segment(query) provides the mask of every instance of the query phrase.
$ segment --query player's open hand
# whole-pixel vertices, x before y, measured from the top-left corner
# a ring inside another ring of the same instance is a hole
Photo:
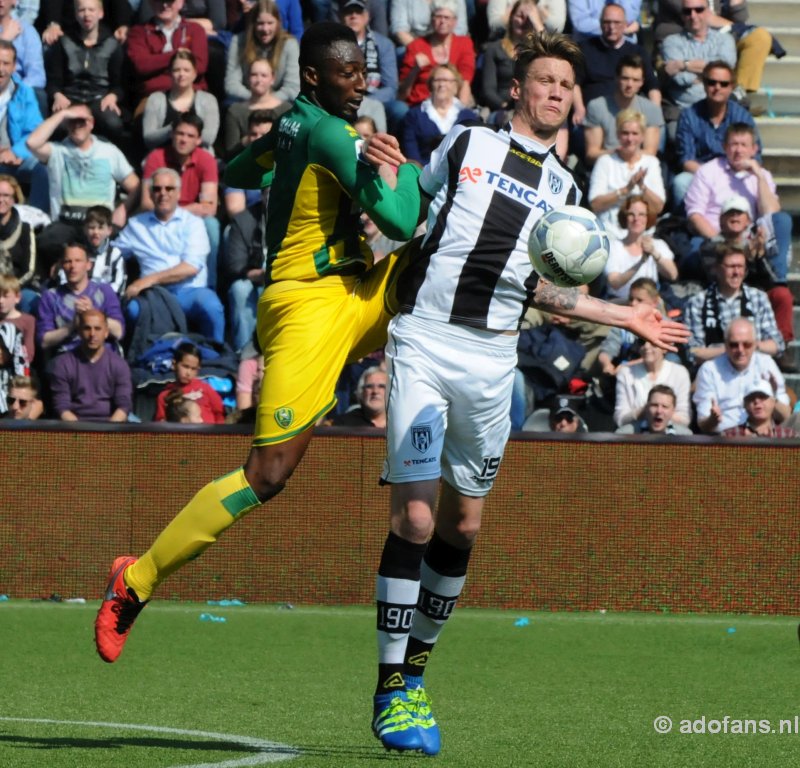
[[[377,133],[363,141],[362,154],[364,158],[377,169],[382,165],[386,164],[395,167],[407,161],[400,149],[399,143],[396,137],[385,133]]]
[[[665,319],[659,311],[644,304],[632,307],[632,317],[629,327],[631,331],[642,338],[667,351],[677,351],[677,345],[687,343],[690,334],[688,327],[681,323]]]

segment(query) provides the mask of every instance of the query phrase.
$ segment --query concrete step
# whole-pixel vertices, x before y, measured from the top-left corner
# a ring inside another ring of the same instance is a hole
[[[784,117],[759,117],[757,123],[763,146],[775,150],[786,148],[800,148],[800,117],[788,116]],[[798,59],[798,71],[795,76],[800,80],[800,59]]]
[[[785,149],[765,146],[762,156],[764,166],[775,176],[795,177],[800,178],[800,149]]]
[[[762,89],[775,88],[788,88],[797,87],[800,83],[800,56],[791,56],[787,55],[781,59],[777,59],[773,57],[768,57],[765,66],[762,81]],[[794,6],[800,10],[800,3]]]
[[[779,196],[782,210],[786,211],[794,215],[800,215],[800,178],[795,176],[775,176],[774,179],[777,186]]]
[[[787,27],[800,27],[800,4],[792,0],[751,0],[748,5],[750,23],[777,29]]]
[[[770,117],[777,116],[800,116],[800,88],[771,88],[763,87],[760,91],[748,96],[753,107],[763,108],[766,112],[766,116]],[[797,83],[800,87],[800,75]]]
[[[768,26],[767,28],[779,41],[789,55],[800,56],[800,27],[777,26]],[[754,19],[751,14],[751,23],[757,24],[761,24],[760,20]]]

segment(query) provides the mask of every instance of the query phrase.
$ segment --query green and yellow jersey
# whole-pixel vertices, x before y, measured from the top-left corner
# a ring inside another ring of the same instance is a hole
[[[343,119],[333,116],[301,95],[270,133],[254,142],[230,163],[225,174],[226,183],[241,188],[259,188],[270,183],[265,175],[274,170],[268,205],[266,235],[268,281],[306,280],[329,275],[355,275],[372,266],[372,254],[360,233],[359,216],[362,210],[366,211],[383,233],[392,239],[407,240],[413,235],[420,206],[420,196],[417,180],[419,169],[407,163],[399,168],[396,189],[392,190],[369,164],[359,160],[361,140],[354,128]]]

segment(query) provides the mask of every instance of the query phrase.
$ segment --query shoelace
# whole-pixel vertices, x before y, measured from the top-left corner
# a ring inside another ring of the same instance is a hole
[[[129,598],[124,601],[115,601],[110,610],[117,616],[117,623],[116,630],[119,634],[123,634],[127,632],[143,607],[145,603],[139,603]]]

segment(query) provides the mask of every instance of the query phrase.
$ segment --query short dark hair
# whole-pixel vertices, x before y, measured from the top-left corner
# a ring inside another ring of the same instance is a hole
[[[204,123],[201,117],[192,110],[178,114],[171,123],[171,128],[173,131],[180,125],[186,124],[194,127],[198,130],[198,135],[202,135]]]
[[[77,239],[73,239],[68,241],[64,244],[62,252],[62,256],[66,254],[67,250],[71,248],[75,248],[79,249],[85,253],[88,259],[90,258],[89,249],[87,243],[83,240]]]
[[[17,58],[17,53],[15,48],[12,42],[5,40],[0,40],[0,50],[4,50],[9,51],[13,54],[15,62]]]
[[[616,75],[620,75],[623,68],[632,68],[641,70],[644,75],[645,66],[643,58],[637,54],[632,54],[621,57],[616,67],[615,72]]]
[[[97,224],[105,226],[111,226],[112,222],[112,212],[107,206],[97,205],[96,206],[92,206],[87,209],[84,220],[84,225],[93,224]]]
[[[677,402],[676,392],[669,386],[664,384],[655,384],[650,390],[648,394],[647,401],[648,403],[650,401],[650,397],[654,394],[663,394],[671,397],[673,405],[674,407]]]
[[[745,265],[747,265],[747,256],[746,247],[744,246],[733,243],[719,243],[715,249],[715,264],[721,264],[724,259],[730,255],[739,254],[745,259]]]
[[[173,351],[173,358],[176,362],[180,362],[185,356],[190,355],[196,357],[202,364],[202,355],[198,346],[191,342],[187,341],[182,341]]]
[[[579,46],[568,35],[543,31],[544,32],[529,33],[517,47],[514,63],[513,78],[520,83],[524,82],[532,62],[539,58],[553,58],[565,60],[571,65],[577,78],[583,73],[584,65],[584,57]]]
[[[727,144],[730,138],[735,135],[749,134],[752,138],[754,143],[758,144],[758,135],[755,127],[749,124],[740,122],[730,124],[724,133],[724,144]]]
[[[348,26],[335,22],[324,21],[311,24],[304,32],[300,42],[299,65],[301,72],[306,67],[312,67],[319,68],[331,46],[338,42],[350,42],[357,46],[357,40],[355,34]]]
[[[274,109],[257,109],[252,111],[251,110],[247,120],[248,128],[269,122],[272,123],[276,122],[277,118]]]
[[[735,71],[728,62],[720,59],[716,59],[707,63],[702,70],[702,76],[704,80],[708,77],[709,72],[714,69],[724,69],[729,72],[732,82],[735,83]]]

